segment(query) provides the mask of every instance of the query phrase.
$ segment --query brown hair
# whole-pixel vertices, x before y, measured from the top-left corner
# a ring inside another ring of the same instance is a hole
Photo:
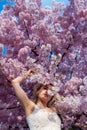
[[[37,103],[39,92],[40,94],[41,89],[43,86],[43,84],[39,83],[37,83],[34,87],[33,96],[33,100],[36,104]]]
[[[41,83],[37,83],[34,88],[33,95],[33,99],[34,103],[37,103],[38,99],[38,96],[43,87],[50,85],[52,86],[54,85],[50,83],[45,85]],[[52,96],[50,100],[51,101],[48,101],[47,105],[49,108],[49,106],[52,101],[54,96]]]

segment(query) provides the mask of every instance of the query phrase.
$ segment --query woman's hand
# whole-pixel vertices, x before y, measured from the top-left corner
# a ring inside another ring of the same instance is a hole
[[[29,69],[27,72],[28,77],[29,76],[33,76],[31,75],[35,74],[35,69]]]
[[[28,71],[21,76],[19,76],[12,80],[12,84],[16,83],[21,84],[24,80],[28,78],[28,76],[32,76],[35,72],[35,69],[29,69]]]

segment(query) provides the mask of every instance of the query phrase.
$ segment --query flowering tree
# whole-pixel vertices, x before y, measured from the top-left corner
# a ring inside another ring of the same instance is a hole
[[[33,86],[36,82],[40,82],[45,84],[50,83],[54,84],[54,86],[50,93],[51,94],[59,92],[61,96],[60,100],[56,101],[56,106],[57,106],[62,119],[62,126],[64,130],[73,129],[77,129],[87,130],[87,8],[87,0],[70,0],[70,5],[66,6],[62,3],[54,1],[52,3],[52,8],[48,7],[41,8],[41,0],[14,0],[15,4],[14,6],[6,5],[0,15],[0,118],[0,129],[5,130],[9,129],[16,130],[17,128],[21,130],[27,129],[27,125],[25,121],[25,116],[20,104],[15,96],[13,89],[11,86],[11,80],[19,75],[24,75],[28,69],[32,68],[36,68],[36,74],[26,80],[21,87],[25,90],[28,95],[32,98],[32,92],[34,88]],[[5,53],[2,52],[6,49]]]

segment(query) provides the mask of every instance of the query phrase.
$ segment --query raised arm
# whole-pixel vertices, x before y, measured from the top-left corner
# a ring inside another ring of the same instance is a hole
[[[12,80],[12,85],[14,89],[15,93],[23,107],[25,111],[27,117],[30,113],[31,113],[34,108],[35,104],[30,100],[25,92],[20,86],[22,82],[27,78],[25,77],[31,75],[32,75],[32,70],[29,70],[26,75],[26,76],[19,76],[16,78]]]

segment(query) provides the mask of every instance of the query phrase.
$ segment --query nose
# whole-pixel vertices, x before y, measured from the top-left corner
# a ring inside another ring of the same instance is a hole
[[[46,95],[47,94],[47,90],[45,90]]]
[[[47,90],[44,90],[44,93],[47,94],[48,94]]]
[[[47,96],[48,94],[47,89],[46,91]]]
[[[48,90],[46,90],[46,95],[50,97],[49,93],[48,95]]]

